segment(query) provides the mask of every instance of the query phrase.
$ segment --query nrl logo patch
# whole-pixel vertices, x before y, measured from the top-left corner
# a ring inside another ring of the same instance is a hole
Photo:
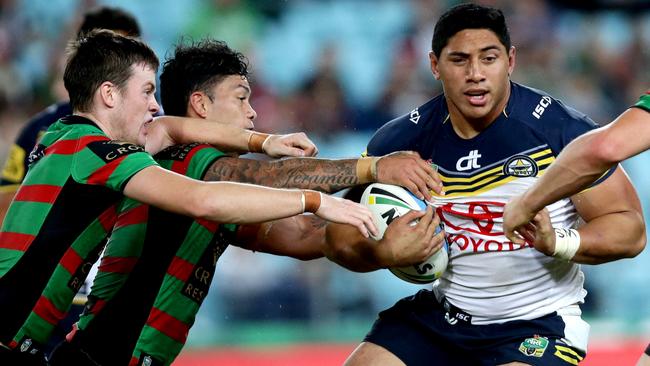
[[[23,352],[23,353],[28,351],[32,345],[32,341],[31,339],[27,339],[23,341],[20,347],[20,351]]]
[[[528,177],[532,177],[536,176],[539,170],[536,162],[531,158],[525,155],[516,155],[511,157],[504,163],[503,168],[503,174],[508,176],[512,176],[520,178]]]
[[[527,338],[521,343],[519,347],[519,351],[523,354],[527,356],[538,357],[538,358],[542,357],[548,345],[548,339],[544,337],[540,337],[537,335],[535,335],[534,338]]]

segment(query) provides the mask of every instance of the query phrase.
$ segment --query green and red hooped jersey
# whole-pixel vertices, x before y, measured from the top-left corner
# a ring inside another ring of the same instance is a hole
[[[223,225],[170,213],[127,199],[120,208],[119,217],[103,256],[91,290],[87,307],[77,324],[77,329],[72,338],[72,343],[81,348],[100,364],[127,364],[135,352],[142,355],[143,362],[153,365],[160,364],[170,364],[183,347],[190,327],[211,283],[216,261],[234,237],[236,225]],[[161,166],[194,179],[202,179],[212,162],[225,155],[207,144],[190,144],[170,147],[155,156]]]
[[[23,183],[9,209],[0,234],[0,341],[11,346],[29,349],[47,341],[53,328],[65,315],[90,266],[97,257],[116,219],[115,205],[123,198],[122,190],[131,177],[142,169],[158,164],[140,146],[111,140],[91,121],[79,116],[67,116],[53,124],[30,155],[30,167]]]
[[[632,106],[635,107],[643,109],[648,112],[650,112],[650,90],[648,90],[645,94],[640,97],[636,104]]]

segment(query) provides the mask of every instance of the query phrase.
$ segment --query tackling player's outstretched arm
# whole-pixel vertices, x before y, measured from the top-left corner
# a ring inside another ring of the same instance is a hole
[[[307,211],[312,212],[326,220],[350,224],[356,226],[365,237],[369,231],[377,233],[370,211],[366,208],[351,201],[326,195],[311,191],[283,190],[245,184],[222,182],[205,182],[197,181],[169,171],[157,166],[150,166],[133,175],[123,190],[126,196],[171,212],[226,223],[250,223],[268,221],[296,215]]]
[[[304,261],[325,256],[332,261],[348,269],[359,272],[367,272],[382,268],[397,267],[421,263],[442,247],[444,233],[434,234],[439,221],[430,207],[427,212],[419,211],[412,211],[394,220],[388,227],[383,238],[378,241],[365,238],[351,225],[328,223],[317,217],[306,215],[299,215],[285,219],[268,222],[257,225],[243,225],[239,227],[236,245],[246,249],[279,255],[290,256]],[[420,219],[417,225],[411,226],[411,221]]]
[[[623,113],[613,122],[607,126],[596,129],[578,137],[564,148],[555,161],[538,181],[522,195],[514,198],[506,205],[504,215],[504,230],[506,235],[516,243],[520,240],[513,233],[526,223],[539,211],[546,206],[560,199],[578,193],[596,180],[606,171],[618,162],[633,156],[650,148],[650,113],[646,110],[639,108],[630,108]]]
[[[257,152],[264,153],[272,157],[293,156],[315,156],[319,151],[310,139],[303,133],[295,133],[283,135],[270,135],[256,132],[228,124],[197,118],[169,116],[161,116],[156,118],[145,126],[147,132],[145,149],[153,155],[167,147],[177,144],[200,142],[204,142],[217,147],[224,151],[245,152]]]
[[[422,160],[417,153],[409,152],[400,152],[376,158],[370,158],[331,160],[307,158],[294,158],[272,161],[263,161],[240,158],[223,157],[214,162],[204,176],[205,181],[230,181],[256,184],[278,188],[291,188],[312,189],[327,192],[335,192],[354,185],[375,182],[404,186],[417,196],[430,199],[430,189],[440,193],[441,185],[439,177],[431,165]]]

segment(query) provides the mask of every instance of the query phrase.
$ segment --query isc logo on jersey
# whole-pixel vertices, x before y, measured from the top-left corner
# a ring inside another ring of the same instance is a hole
[[[394,219],[412,210],[426,210],[426,203],[413,195],[405,189],[398,186],[375,183],[368,186],[363,193],[360,202],[370,209],[373,215],[373,219],[380,234],[372,239],[378,240],[382,238],[387,227]],[[422,263],[412,266],[396,268],[391,268],[390,271],[399,278],[408,282],[419,284],[431,283],[440,277],[446,268],[448,263],[448,244],[445,242],[442,249],[433,254],[429,259]],[[442,229],[440,227],[437,232]]]

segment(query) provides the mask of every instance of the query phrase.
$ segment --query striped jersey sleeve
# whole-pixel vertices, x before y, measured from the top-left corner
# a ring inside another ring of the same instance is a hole
[[[644,110],[648,112],[650,112],[650,90],[648,90],[645,94],[641,96],[637,102],[633,106]]]

